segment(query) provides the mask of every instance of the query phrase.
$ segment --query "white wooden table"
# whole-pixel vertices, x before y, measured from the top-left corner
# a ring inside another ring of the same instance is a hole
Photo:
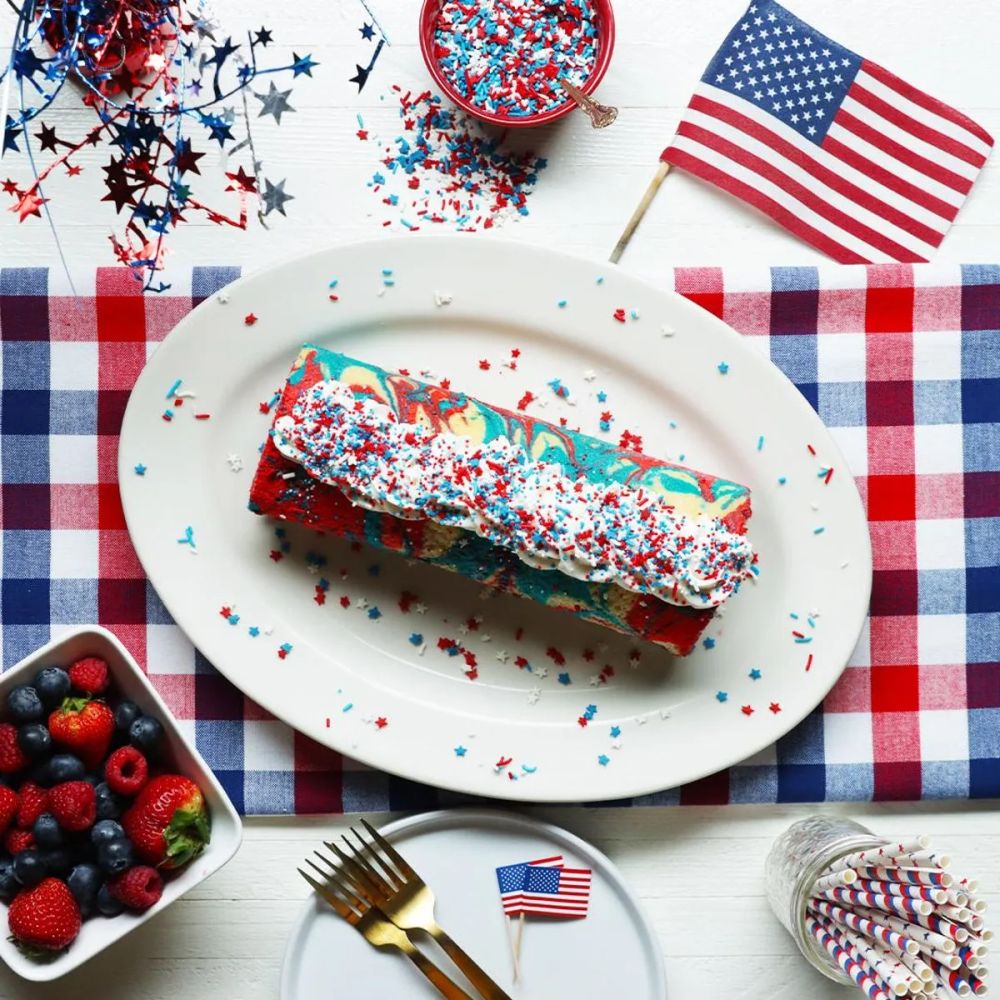
[[[672,997],[676,1000],[769,1000],[830,999],[852,995],[811,971],[768,910],[762,887],[762,861],[775,835],[815,807],[733,807],[714,808],[538,809],[529,812],[567,827],[610,854],[645,904],[662,943]],[[259,127],[255,137],[269,177],[288,177],[289,215],[266,232],[255,225],[244,235],[209,226],[187,225],[169,242],[178,267],[227,262],[254,268],[325,243],[375,238],[383,232],[364,183],[373,170],[372,151],[354,138],[356,110],[386,135],[393,135],[394,109],[378,95],[391,83],[427,85],[415,42],[416,0],[372,0],[392,43],[359,100],[347,80],[354,72],[362,14],[357,0],[303,0],[286,5],[250,0],[216,0],[216,14],[233,35],[267,23],[279,44],[275,57],[308,52],[321,64],[312,80],[296,80],[293,107],[279,131]],[[743,6],[741,0],[617,0],[618,47],[600,96],[621,108],[620,120],[606,133],[595,133],[579,118],[514,139],[549,158],[531,201],[529,218],[499,233],[604,260],[653,170],[697,76]],[[0,997],[15,1000],[61,1000],[90,995],[105,1000],[250,1000],[275,996],[287,930],[307,891],[293,868],[320,838],[344,827],[341,819],[259,819],[247,821],[243,849],[226,869],[63,985],[29,986],[0,969]],[[797,0],[793,9],[819,28],[972,114],[991,132],[1000,135],[1000,95],[993,70],[1000,31],[1000,6],[991,0],[943,4],[930,0]],[[757,215],[684,176],[671,175],[622,265],[661,282],[674,264],[815,263],[822,257]],[[981,882],[985,896],[1000,904],[1000,816],[995,802],[816,807],[856,818],[890,837],[925,832]],[[55,181],[50,191],[66,255],[74,268],[110,260],[106,239],[112,220],[111,206],[99,203],[103,149],[84,161],[84,175]],[[939,259],[964,262],[1000,260],[1000,160],[989,165],[940,252]],[[40,219],[18,226],[10,212],[0,213],[0,266],[56,264],[52,239]],[[67,98],[57,115],[77,132],[81,111]],[[203,165],[202,194],[221,189],[219,163],[214,174]],[[332,969],[330,996],[349,997],[341,977]]]

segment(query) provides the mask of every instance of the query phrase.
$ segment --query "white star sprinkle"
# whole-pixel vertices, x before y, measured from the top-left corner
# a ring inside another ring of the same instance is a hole
[[[243,461],[240,455],[235,453],[231,453],[227,456],[226,461],[232,472],[237,473],[243,469]]]
[[[500,649],[496,653],[496,659],[500,662],[504,664],[508,662],[510,658],[510,654],[505,650]]]

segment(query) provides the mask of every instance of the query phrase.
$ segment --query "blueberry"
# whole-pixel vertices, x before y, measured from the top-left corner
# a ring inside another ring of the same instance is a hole
[[[131,841],[121,838],[102,843],[98,846],[97,863],[102,872],[108,875],[114,875],[119,874],[131,866],[133,862],[133,853]]]
[[[21,885],[28,887],[36,885],[46,877],[47,869],[40,852],[30,847],[16,855],[13,861],[13,875]]]
[[[61,846],[63,842],[63,837],[58,822],[51,813],[42,813],[36,820],[32,829],[36,843],[41,848],[55,848]]]
[[[86,773],[83,763],[76,757],[70,754],[57,754],[51,758],[46,769],[49,783],[54,785],[69,781],[82,780]]]
[[[146,754],[152,754],[157,748],[163,737],[163,728],[158,720],[150,716],[140,716],[130,724],[129,733],[130,742]]]
[[[33,684],[35,690],[47,707],[55,707],[69,694],[71,683],[68,673],[60,668],[52,666],[44,668],[36,674]]]
[[[117,822],[111,819],[102,819],[93,826],[90,832],[90,840],[96,846],[115,840],[127,839],[123,827]]]
[[[12,720],[18,723],[37,721],[45,715],[45,709],[38,692],[35,688],[28,685],[19,685],[10,690],[7,696],[7,708]]]
[[[95,786],[96,804],[96,815],[98,820],[108,820],[117,819],[123,811],[122,799],[110,790],[106,782],[101,782]]]
[[[4,857],[0,860],[0,902],[9,903],[21,888],[14,875],[12,858]]]
[[[66,880],[67,884],[77,903],[84,918],[90,916],[95,905],[98,892],[103,882],[103,876],[95,864],[84,863],[74,866]]]
[[[34,760],[38,760],[48,756],[52,748],[51,736],[46,726],[40,722],[31,722],[23,725],[19,728],[17,737],[18,745],[27,757]]]
[[[69,873],[74,863],[73,852],[65,846],[40,850],[40,854],[47,873],[55,876],[62,877]]]
[[[133,722],[141,716],[141,709],[133,702],[126,700],[122,700],[114,710],[114,717],[115,727],[118,732],[122,734],[127,735]]]
[[[106,883],[104,883],[97,892],[96,901],[97,908],[101,915],[108,917],[114,917],[122,913],[124,909],[124,905],[113,896],[111,894]]]

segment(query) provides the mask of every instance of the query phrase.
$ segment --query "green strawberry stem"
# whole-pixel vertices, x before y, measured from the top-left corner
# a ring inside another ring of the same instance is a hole
[[[59,957],[66,951],[68,947],[59,949],[49,949],[40,947],[20,940],[13,935],[9,935],[7,940],[15,945],[20,952],[28,959],[37,963],[50,963]]]
[[[210,840],[210,822],[207,812],[203,807],[194,809],[177,809],[163,832],[163,836],[166,847],[166,857],[160,865],[171,868],[182,867],[199,855]]]

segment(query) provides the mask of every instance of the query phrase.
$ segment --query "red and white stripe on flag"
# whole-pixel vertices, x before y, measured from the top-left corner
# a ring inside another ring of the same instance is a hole
[[[592,874],[589,869],[563,868],[534,868],[529,871],[526,887],[521,895],[520,911],[527,914],[562,917],[585,917],[588,911]]]
[[[722,44],[696,88],[673,139],[660,157],[749,203],[809,243],[843,263],[927,261],[946,234],[989,155],[994,139],[970,118],[824,36],[771,0],[753,3]]]

